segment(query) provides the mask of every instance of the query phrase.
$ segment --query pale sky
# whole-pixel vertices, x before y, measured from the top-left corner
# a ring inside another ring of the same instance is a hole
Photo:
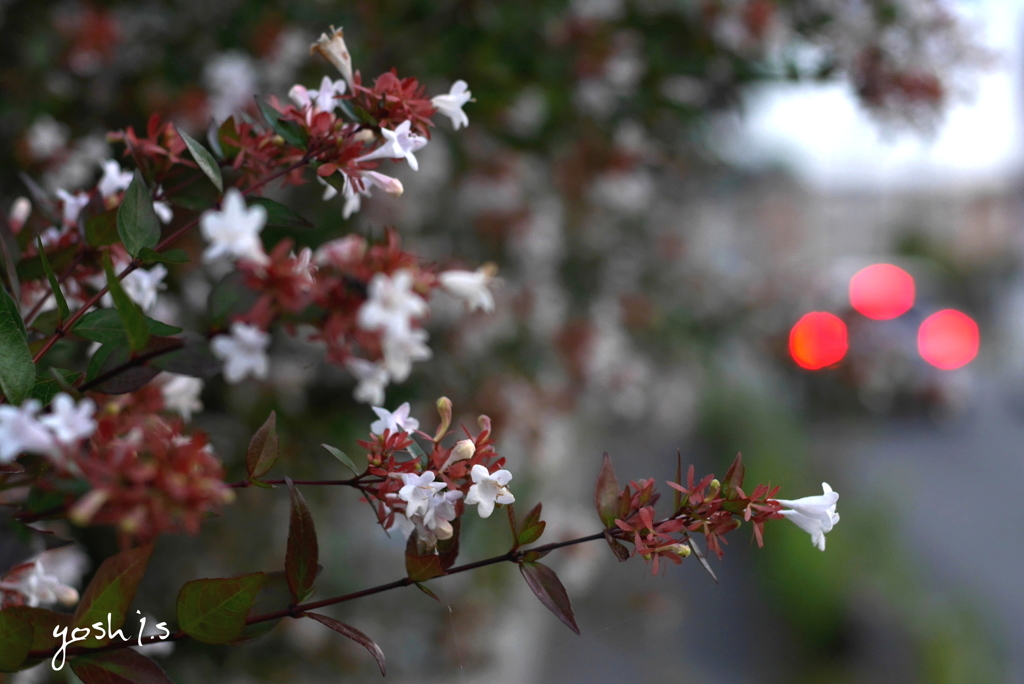
[[[952,107],[933,136],[886,131],[858,105],[849,87],[844,84],[814,85],[772,85],[753,92],[747,100],[738,137],[727,156],[742,164],[784,163],[808,183],[821,189],[935,187],[954,185],[1002,185],[1024,166],[1024,134],[1021,108],[1022,50],[1024,0],[961,0],[956,4],[975,20],[985,45],[999,53],[1000,61],[977,79],[972,99]]]

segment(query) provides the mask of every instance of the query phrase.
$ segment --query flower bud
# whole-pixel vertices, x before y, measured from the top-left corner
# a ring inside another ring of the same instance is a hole
[[[669,546],[667,550],[671,551],[676,554],[683,558],[688,557],[692,552],[692,548],[687,544],[677,543]]]
[[[80,526],[87,526],[95,515],[106,502],[110,494],[108,490],[97,489],[93,489],[75,503],[69,511],[68,518],[73,524]]]
[[[456,443],[441,470],[445,471],[454,463],[472,458],[475,453],[476,449],[475,443],[469,439],[465,439]]]
[[[446,434],[451,424],[452,414],[452,403],[450,399],[446,397],[442,397],[438,399],[436,404],[441,420],[434,437],[435,442],[440,441],[442,437]]]
[[[350,88],[354,85],[353,72],[351,56],[344,41],[342,29],[335,29],[332,25],[330,35],[323,33],[317,41],[311,45],[310,54],[319,54],[338,69]]]
[[[22,196],[15,199],[10,209],[9,222],[12,232],[18,234],[30,215],[32,206],[30,201],[26,198]]]
[[[491,431],[491,419],[486,415],[480,415],[478,418],[478,425],[480,426],[481,430],[489,432]]]
[[[67,607],[71,607],[78,603],[80,597],[79,592],[72,587],[62,585],[55,588],[54,592],[57,599],[61,604]]]

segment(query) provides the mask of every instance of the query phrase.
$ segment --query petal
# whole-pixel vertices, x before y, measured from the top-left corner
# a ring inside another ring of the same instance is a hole
[[[495,503],[494,500],[488,499],[483,499],[479,501],[477,510],[481,518],[488,518],[493,512]]]
[[[509,483],[513,477],[510,471],[502,469],[497,471],[490,475],[490,479],[494,480],[499,485],[503,487]]]
[[[489,472],[485,466],[478,464],[473,466],[471,471],[471,475],[473,482],[478,484],[483,481],[489,478]]]

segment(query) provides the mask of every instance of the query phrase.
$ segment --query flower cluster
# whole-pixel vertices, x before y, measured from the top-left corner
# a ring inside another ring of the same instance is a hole
[[[91,436],[96,429],[95,411],[96,407],[92,400],[86,399],[77,402],[68,394],[60,393],[54,399],[47,414],[40,415],[41,403],[34,399],[27,400],[20,406],[0,405],[0,463],[10,462],[21,453],[31,453],[48,457],[58,463],[73,455],[83,440]]]

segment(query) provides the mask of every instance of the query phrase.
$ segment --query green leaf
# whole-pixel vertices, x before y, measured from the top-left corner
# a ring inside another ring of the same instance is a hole
[[[39,400],[43,407],[47,406],[57,394],[67,391],[66,385],[74,384],[83,374],[61,369],[51,368],[50,373],[56,372],[60,374],[60,380],[48,374],[41,374],[37,376],[35,386],[28,397]]]
[[[64,295],[49,262],[43,245],[41,240],[37,235],[37,241],[38,249],[45,275],[50,284],[52,292],[57,304],[60,320],[67,318],[70,314],[70,310]]]
[[[75,658],[70,664],[72,671],[85,684],[173,684],[161,667],[151,659],[132,649],[121,649]]]
[[[271,470],[279,457],[279,446],[276,428],[276,412],[272,411],[265,422],[254,435],[251,440],[247,451],[246,464],[247,472],[252,479],[261,477]]]
[[[368,650],[375,659],[381,671],[382,675],[386,676],[386,668],[385,657],[383,652],[377,644],[365,634],[355,628],[327,616],[315,613],[302,613],[304,617],[311,618],[361,645]]]
[[[256,101],[263,116],[272,129],[285,140],[285,142],[294,147],[305,148],[308,141],[308,137],[305,131],[297,124],[291,121],[282,120],[279,112],[262,99],[257,96]]]
[[[124,325],[116,309],[108,308],[90,312],[81,317],[72,330],[74,334],[85,339],[106,344],[116,344],[129,341]],[[150,335],[165,336],[171,336],[182,332],[182,329],[146,317],[146,325]]]
[[[290,479],[285,477],[291,499],[291,513],[285,566],[289,587],[296,602],[300,602],[311,593],[316,578],[318,563],[318,541],[313,521],[309,510],[301,494]]]
[[[28,346],[26,329],[18,307],[5,288],[0,285],[0,388],[10,404],[19,405],[29,395],[35,384],[35,366]]]
[[[201,378],[210,378],[221,373],[223,363],[211,351],[209,340],[204,336],[197,333],[188,332],[179,337],[183,344],[182,348],[153,359],[149,365],[165,371]]]
[[[25,660],[31,649],[33,638],[33,626],[29,621],[9,610],[2,610],[0,614],[0,672],[12,672],[18,669]]]
[[[580,631],[576,623],[570,600],[564,587],[553,570],[543,564],[532,562],[522,562],[520,566],[520,570],[529,587],[543,604],[574,632],[579,635]]]
[[[135,302],[130,299],[114,272],[112,263],[109,254],[104,254],[103,264],[109,290],[126,333],[131,350],[136,352],[145,348],[150,336],[145,315]]]
[[[421,591],[428,596],[432,598],[436,601],[440,602],[440,598],[431,590],[424,584],[417,582],[413,584]]]
[[[132,354],[124,343],[114,345],[104,345],[100,351],[105,347],[112,346],[112,350],[106,354],[98,369],[90,361],[90,374],[95,369],[96,373],[81,386],[81,390],[92,390],[106,394],[121,394],[135,391],[153,379],[162,370],[150,363],[165,354],[172,354],[182,348],[182,342],[179,338],[152,336],[146,348],[137,354]]]
[[[160,239],[161,231],[159,220],[153,208],[153,200],[140,172],[136,169],[131,183],[125,192],[121,205],[118,209],[116,219],[118,234],[130,255],[137,258],[143,248],[155,248]]]
[[[117,216],[119,209],[115,208],[91,217],[86,223],[86,241],[90,246],[95,247],[110,245],[119,242],[119,237]]]
[[[158,252],[147,247],[140,251],[139,257],[145,264],[155,263],[178,264],[187,263],[191,260],[187,252],[181,249],[171,249],[164,252]]]
[[[276,201],[262,197],[248,199],[249,206],[258,205],[262,206],[266,209],[267,215],[266,226],[272,228],[286,228],[290,229],[313,228],[314,224],[290,208]]]
[[[620,489],[612,464],[610,456],[605,452],[595,488],[595,504],[599,517],[606,528],[612,528],[618,512]]]
[[[412,533],[409,538],[405,555],[406,561],[406,568],[409,579],[415,582],[422,582],[445,574],[440,557],[431,550],[421,556],[418,548],[417,535]]]
[[[546,526],[546,522],[540,520],[542,504],[538,503],[527,515],[520,529],[517,540],[517,545],[523,545],[532,543],[536,541],[541,537]]]
[[[266,575],[260,572],[235,578],[223,579],[202,579],[189,582],[182,587],[177,600],[177,616],[180,628],[191,637],[204,643],[215,644],[229,643],[241,637],[247,618],[256,596],[266,579]]]
[[[86,627],[101,621],[106,626],[109,618],[111,629],[117,629],[124,625],[125,616],[147,567],[153,548],[152,544],[121,552],[105,560],[97,571],[77,606],[72,623],[75,627]],[[106,644],[109,639],[101,640],[91,636],[81,643],[89,648]]]
[[[29,623],[32,630],[32,640],[29,652],[36,651],[47,651],[60,647],[61,639],[52,635],[56,627],[67,627],[70,631],[71,615],[44,609],[25,606],[16,606],[4,609],[3,613],[11,614]],[[31,667],[43,661],[43,658],[29,658],[23,662],[16,669],[21,670]],[[0,638],[0,654],[5,651],[5,645]],[[0,660],[4,657],[0,655]]]
[[[185,143],[199,167],[206,175],[216,187],[218,191],[223,192],[223,181],[221,172],[217,161],[207,149],[197,141],[187,134],[176,127],[176,131]]]
[[[338,460],[345,466],[351,470],[353,474],[358,475],[359,473],[355,465],[349,457],[342,451],[332,446],[325,444],[320,445],[327,450]]]
[[[40,254],[30,258],[24,258],[16,265],[16,274],[21,281],[38,280],[45,278],[45,273]],[[73,262],[80,249],[80,245],[72,245],[68,247],[48,253],[47,257],[53,269],[57,271],[63,270]]]

